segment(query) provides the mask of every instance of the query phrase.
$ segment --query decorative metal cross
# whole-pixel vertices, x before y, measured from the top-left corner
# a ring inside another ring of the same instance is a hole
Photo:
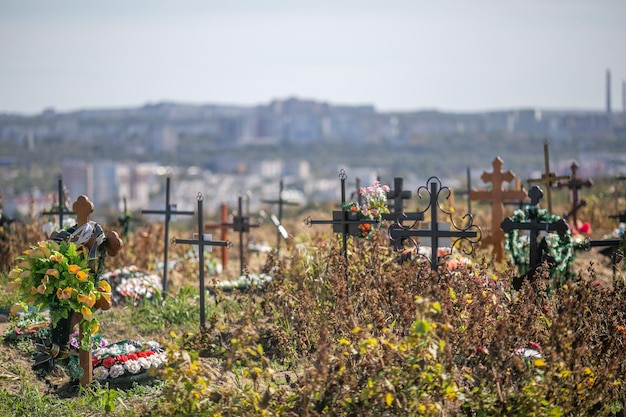
[[[228,224],[228,209],[226,204],[222,203],[220,206],[220,223],[210,224],[204,226],[205,230],[214,230],[219,229],[220,233],[220,240],[226,240],[228,230],[232,228],[232,225]],[[226,271],[228,256],[226,247],[222,247],[221,253],[221,257],[222,269]]]
[[[469,200],[488,201],[491,203],[491,234],[482,240],[481,243],[491,244],[493,248],[493,253],[497,261],[503,260],[503,249],[504,233],[500,227],[500,224],[504,218],[504,200],[522,200],[527,197],[525,190],[505,190],[503,183],[513,181],[515,174],[509,170],[502,172],[503,162],[500,157],[496,157],[492,162],[493,172],[484,171],[481,177],[483,182],[492,184],[491,190],[473,190],[469,192]]]
[[[562,188],[566,187],[570,189],[571,195],[571,209],[564,216],[565,219],[572,219],[573,226],[578,229],[577,222],[577,214],[578,210],[587,205],[587,201],[583,199],[580,199],[579,190],[585,187],[589,187],[593,186],[593,180],[590,178],[584,181],[576,176],[579,167],[576,161],[573,161],[571,165],[571,174],[567,181],[558,181],[556,185],[558,188]]]
[[[552,199],[551,188],[555,185],[557,181],[567,179],[569,176],[556,176],[556,174],[550,171],[549,160],[549,155],[548,142],[547,139],[544,143],[544,157],[545,171],[539,179],[529,179],[526,181],[530,184],[540,183],[545,186],[546,191],[548,207],[548,212],[553,213],[552,208]]]
[[[51,210],[46,212],[41,213],[44,215],[59,215],[59,229],[62,230],[64,226],[63,225],[63,219],[64,215],[75,215],[74,211],[70,211],[67,207],[65,203],[66,199],[66,195],[65,190],[63,184],[62,175],[58,175],[58,198],[57,203],[58,205]]]
[[[529,231],[530,235],[529,242],[529,264],[528,271],[533,271],[539,266],[542,261],[539,256],[539,249],[537,239],[541,231],[550,232],[556,232],[563,235],[570,229],[564,219],[559,219],[556,223],[551,223],[534,220],[523,222],[515,222],[510,218],[505,218],[501,224],[501,228],[505,233],[509,233],[515,230],[524,230]],[[543,196],[543,191],[537,186],[533,186],[530,190],[528,194],[531,199],[530,206],[536,207]],[[513,285],[515,289],[520,289],[525,276],[514,278]]]
[[[141,214],[158,214],[165,215],[164,257],[162,285],[163,289],[163,297],[167,296],[167,291],[168,283],[167,279],[168,271],[168,256],[169,234],[169,225],[172,215],[193,215],[194,211],[180,211],[176,210],[176,205],[170,204],[170,177],[166,176],[166,193],[165,210],[141,210]]]
[[[403,200],[410,200],[412,193],[408,190],[403,190],[403,178],[399,177],[394,177],[394,189],[387,193],[387,199],[393,199],[393,209],[388,213],[382,214],[382,218],[385,220],[395,221],[399,219],[404,220],[416,221],[417,220],[424,220],[424,213],[413,212],[409,213],[405,213],[403,207]]]
[[[279,251],[280,247],[281,236],[286,239],[285,234],[285,230],[282,224],[283,205],[290,205],[294,206],[299,204],[282,198],[284,184],[282,178],[280,181],[278,199],[276,200],[260,200],[264,203],[272,205],[278,205],[278,215],[275,222],[274,217],[271,217],[277,228],[277,251]]]
[[[359,228],[360,225],[369,224],[375,224],[379,221],[368,219],[357,219],[357,213],[346,210],[345,203],[346,192],[345,189],[345,183],[347,176],[344,170],[341,168],[339,175],[341,186],[341,210],[335,210],[332,212],[333,218],[332,220],[314,220],[308,217],[303,221],[308,226],[320,224],[332,224],[334,233],[342,234],[343,240],[343,253],[345,258],[347,259],[347,235],[362,236],[362,232]]]
[[[198,246],[199,279],[200,301],[200,327],[201,333],[205,328],[206,319],[205,304],[205,279],[204,254],[205,246],[220,246],[224,248],[232,246],[231,242],[227,241],[214,241],[205,237],[204,233],[203,210],[203,197],[200,192],[197,197],[197,212],[198,230],[196,239],[174,239],[171,241],[175,244],[189,244]]]
[[[439,195],[443,190],[447,191],[446,199],[450,197],[451,192],[448,187],[442,187],[439,178],[435,177],[430,177],[427,181],[425,186],[420,186],[417,191],[418,197],[422,199],[422,191],[429,192],[429,205],[421,212],[422,216],[430,209],[430,220],[429,229],[425,230],[412,228],[417,224],[417,221],[409,227],[404,227],[399,220],[388,228],[388,235],[393,244],[396,251],[402,250],[403,242],[408,238],[413,242],[416,248],[420,245],[413,237],[429,239],[431,248],[431,256],[430,261],[432,270],[436,272],[441,258],[438,252],[440,239],[444,239],[457,238],[450,245],[450,251],[446,256],[451,254],[452,248],[456,246],[458,242],[462,241],[470,243],[470,249],[465,251],[467,255],[473,251],[473,245],[480,241],[481,231],[479,227],[473,224],[473,218],[470,213],[463,217],[468,217],[467,226],[460,228],[454,223],[451,212],[444,210],[439,203]],[[447,215],[454,230],[450,230],[446,224],[446,231],[438,221],[438,210]],[[430,185],[430,189],[426,188]]]

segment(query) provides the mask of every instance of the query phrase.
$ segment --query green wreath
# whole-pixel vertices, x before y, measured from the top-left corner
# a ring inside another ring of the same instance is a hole
[[[549,233],[541,239],[538,245],[542,254],[549,256],[554,259],[555,265],[550,271],[550,275],[558,284],[562,284],[568,279],[573,277],[572,266],[574,259],[574,242],[569,228],[565,233],[561,234],[557,233]],[[505,248],[508,252],[513,263],[517,266],[519,274],[522,275],[528,272],[530,264],[530,239],[528,235],[519,233],[519,230],[514,229],[510,232],[505,234]],[[551,214],[545,209],[541,209],[535,206],[528,206],[523,210],[519,209],[514,212],[511,220],[515,223],[520,223],[533,221],[553,224],[562,219],[559,216]]]

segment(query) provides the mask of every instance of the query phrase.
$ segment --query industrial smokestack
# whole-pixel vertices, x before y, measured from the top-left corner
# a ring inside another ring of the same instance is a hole
[[[606,74],[606,108],[607,114],[611,114],[612,110],[611,109],[611,74],[609,69],[607,69]]]
[[[623,80],[622,85],[622,99],[623,111],[625,115],[626,113],[626,80]]]

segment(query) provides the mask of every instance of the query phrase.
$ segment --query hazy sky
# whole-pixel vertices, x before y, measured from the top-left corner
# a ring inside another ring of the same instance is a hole
[[[380,110],[438,109],[444,111],[474,111],[526,107],[603,110],[605,106],[605,73],[611,69],[613,110],[622,110],[622,83],[626,78],[626,0],[372,0],[168,0],[106,0],[101,2],[78,0],[0,0],[0,112],[38,113],[48,106],[63,111],[87,108],[133,107],[165,100],[194,104],[262,104],[276,98],[296,97],[317,99],[336,104],[373,104]]]

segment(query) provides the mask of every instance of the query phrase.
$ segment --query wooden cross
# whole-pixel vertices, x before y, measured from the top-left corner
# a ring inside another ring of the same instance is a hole
[[[243,206],[242,201],[243,197],[240,195],[238,198],[238,208],[237,215],[233,216],[233,223],[222,223],[223,226],[227,226],[233,229],[234,232],[239,232],[239,246],[240,268],[240,273],[243,274],[244,270],[245,259],[244,242],[244,235],[247,235],[250,231],[250,227],[259,227],[259,224],[251,224],[249,216],[243,214]]]
[[[41,213],[44,215],[59,215],[59,230],[63,229],[63,219],[64,215],[75,215],[75,213],[69,210],[65,204],[66,198],[62,177],[60,174],[58,177],[58,203],[57,207],[49,211]]]
[[[440,258],[438,252],[440,241],[444,239],[456,238],[455,242],[451,245],[451,249],[460,240],[465,240],[472,244],[477,242],[470,240],[475,238],[480,239],[480,229],[476,226],[470,220],[468,226],[462,229],[458,228],[452,221],[451,213],[442,209],[438,201],[440,191],[447,190],[450,195],[450,190],[446,187],[442,188],[440,180],[436,177],[432,177],[427,180],[427,185],[430,185],[430,190],[424,186],[420,186],[418,193],[419,198],[422,198],[421,191],[425,190],[430,193],[429,204],[422,214],[430,208],[431,215],[429,229],[414,229],[411,227],[404,227],[401,222],[397,222],[391,225],[388,230],[388,236],[393,243],[396,250],[401,250],[404,240],[408,238],[414,241],[416,248],[419,244],[412,238],[419,237],[430,239],[431,249],[431,256],[430,261],[432,270],[436,271],[440,262]],[[445,230],[438,221],[438,211],[441,211],[450,217],[450,224],[455,225],[455,230]]]
[[[194,211],[177,211],[176,206],[170,204],[170,177],[166,176],[166,193],[165,210],[141,210],[142,214],[165,214],[164,258],[162,285],[163,291],[163,297],[167,296],[168,280],[167,282],[168,266],[168,256],[169,234],[169,225],[172,215],[193,215]]]
[[[593,180],[590,178],[584,181],[576,176],[579,167],[576,161],[573,161],[571,165],[571,174],[567,181],[558,181],[556,185],[558,188],[562,188],[566,187],[570,189],[571,194],[571,209],[564,216],[565,220],[571,218],[575,228],[578,229],[577,220],[577,214],[578,210],[587,205],[587,201],[583,199],[580,199],[579,190],[585,187],[589,187],[593,186]]]
[[[509,200],[503,201],[504,206],[511,206],[515,207],[520,210],[524,208],[525,202],[525,197],[524,199],[514,200]],[[516,178],[515,181],[515,185],[513,189],[511,190],[523,191],[524,195],[528,196],[527,195],[527,193],[525,189],[522,185],[520,178]]]
[[[473,190],[469,192],[469,200],[486,201],[491,202],[491,212],[492,216],[491,227],[491,234],[482,240],[483,243],[491,244],[493,248],[493,253],[497,261],[503,260],[503,249],[504,233],[500,227],[501,222],[504,218],[504,201],[509,200],[522,200],[527,197],[525,190],[505,190],[503,183],[513,181],[515,174],[509,170],[502,172],[503,162],[500,157],[496,157],[492,162],[493,172],[484,171],[480,178],[483,182],[492,184],[491,190]]]
[[[220,246],[224,248],[232,246],[229,241],[214,241],[210,239],[206,240],[204,233],[203,210],[203,198],[202,194],[198,194],[197,199],[197,209],[198,231],[196,239],[173,239],[173,244],[189,244],[198,246],[199,272],[200,302],[200,329],[202,333],[205,328],[206,319],[205,304],[206,293],[205,295],[204,254],[205,246]]]
[[[551,188],[555,185],[557,181],[567,179],[567,176],[558,176],[553,172],[550,171],[549,160],[549,154],[548,143],[546,140],[544,143],[544,159],[545,171],[539,179],[529,179],[526,181],[530,184],[539,183],[543,185],[546,189],[548,208],[548,212],[552,213],[552,199]]]
[[[309,217],[305,219],[304,223],[308,226],[320,224],[331,224],[333,227],[333,232],[342,234],[343,240],[343,255],[347,260],[347,235],[362,236],[362,232],[359,228],[360,225],[369,224],[375,224],[379,222],[377,220],[365,219],[358,220],[356,212],[348,211],[345,206],[346,201],[345,200],[346,194],[345,187],[345,183],[347,176],[343,168],[340,172],[339,176],[341,184],[341,210],[334,210],[332,213],[333,217],[332,220],[314,220]]]
[[[414,221],[419,220],[424,220],[424,213],[420,212],[404,213],[403,200],[407,200],[411,198],[412,193],[408,190],[403,190],[403,178],[399,177],[394,177],[394,189],[386,193],[387,199],[394,199],[393,210],[389,213],[382,214],[382,218],[385,220],[395,221],[399,219],[398,215],[402,214],[401,219]]]
[[[529,262],[528,271],[533,271],[539,266],[542,261],[539,256],[538,244],[537,239],[541,231],[552,232],[556,232],[562,235],[566,233],[570,229],[564,219],[559,219],[556,223],[551,223],[534,220],[523,222],[513,222],[511,218],[505,218],[501,224],[501,228],[505,233],[509,233],[514,230],[526,230],[530,232],[529,247]],[[530,205],[536,207],[543,196],[543,191],[537,186],[533,186],[528,193],[531,200]],[[520,289],[525,276],[514,278],[513,285],[515,289]]]
[[[220,206],[220,223],[208,224],[204,226],[206,231],[219,229],[220,233],[220,240],[227,241],[227,233],[230,228],[232,228],[232,225],[228,224],[228,209],[226,204],[222,203]],[[222,269],[226,270],[227,263],[228,259],[227,248],[222,246],[221,253],[221,257]]]
[[[267,204],[274,205],[278,205],[278,216],[275,221],[272,219],[275,224],[277,228],[277,252],[280,248],[281,235],[284,237],[284,228],[281,223],[282,221],[283,205],[290,205],[294,206],[299,204],[282,198],[284,184],[282,178],[280,181],[278,199],[276,200],[262,200],[262,202]]]

